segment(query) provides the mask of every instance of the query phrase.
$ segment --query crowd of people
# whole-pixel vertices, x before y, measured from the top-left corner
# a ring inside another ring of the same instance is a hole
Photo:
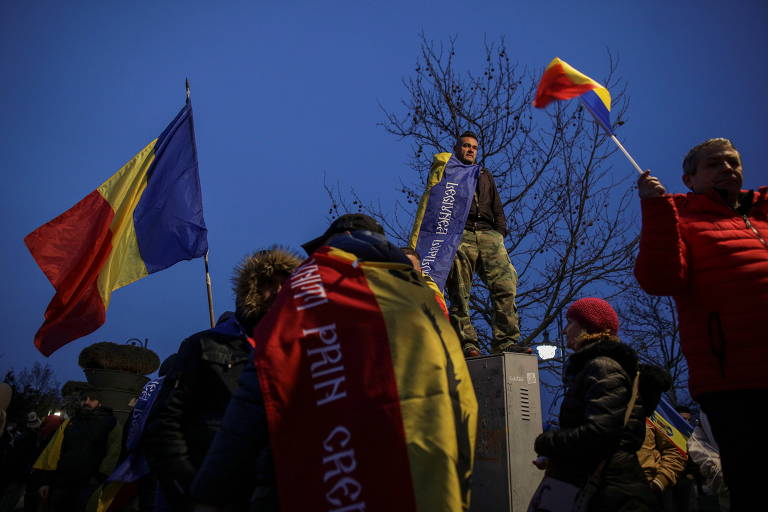
[[[69,419],[30,412],[24,424],[5,424],[0,442],[1,511],[14,510],[23,495],[24,510],[119,510],[117,499],[106,504],[105,479],[120,461],[132,457],[142,469],[133,480],[132,509],[184,511],[277,510],[315,487],[289,489],[281,482],[304,469],[286,467],[283,454],[274,453],[275,446],[300,446],[320,428],[320,416],[301,425],[307,434],[286,440],[277,418],[291,418],[291,410],[284,410],[301,388],[289,384],[303,378],[317,398],[311,405],[318,407],[355,395],[349,415],[364,403],[380,401],[400,430],[414,480],[413,501],[426,508],[443,502],[443,510],[468,509],[477,407],[463,358],[481,355],[468,310],[473,277],[476,272],[488,287],[493,304],[492,351],[531,352],[522,345],[515,301],[517,275],[504,246],[506,222],[492,174],[484,168],[479,175],[473,204],[446,286],[447,305],[439,288],[420,272],[418,253],[391,244],[378,221],[361,213],[339,216],[322,235],[304,245],[308,260],[280,247],[261,250],[246,258],[234,272],[235,312],[222,315],[214,327],[186,338],[143,393],[152,403],[121,428],[95,388],[83,391],[80,411]],[[689,367],[691,395],[702,409],[694,432],[683,451],[648,420],[673,382],[664,369],[642,362],[637,353],[619,339],[619,317],[607,301],[592,297],[576,300],[567,308],[565,336],[571,353],[563,369],[564,392],[557,427],[548,429],[535,440],[536,466],[546,472],[528,510],[652,511],[751,510],[760,500],[760,472],[747,462],[761,461],[766,448],[754,434],[766,418],[760,400],[768,391],[768,349],[761,317],[768,301],[768,187],[743,192],[741,157],[728,139],[712,139],[691,149],[683,163],[683,182],[692,192],[671,195],[648,171],[637,180],[642,211],[642,228],[635,275],[647,293],[673,296],[677,304],[682,348]],[[360,493],[378,496],[375,486],[393,477],[393,471],[366,480],[362,451],[376,448],[378,429],[390,436],[384,421],[372,426],[364,442],[352,450],[352,432],[343,413],[330,434],[319,436],[324,471],[318,493],[328,500],[328,510],[367,510]],[[374,361],[355,360],[351,348],[384,343],[392,362],[384,371],[398,384],[423,378],[423,396],[436,393],[448,433],[418,432],[437,422],[413,423],[412,397],[400,397],[396,407],[376,393],[348,388],[354,363],[368,368]],[[413,339],[388,340],[380,331],[395,332],[394,324],[357,325],[354,343],[341,341],[341,326],[371,318],[371,308],[394,309],[401,331],[410,329]],[[475,163],[480,149],[477,135],[467,131],[457,139],[453,155],[466,165]],[[450,472],[430,467],[431,477],[419,481],[416,449],[450,460]],[[333,302],[336,322],[306,329],[306,311]],[[282,357],[299,365],[271,373],[265,363]],[[551,494],[557,480],[575,491],[564,506],[565,491]],[[425,346],[440,356],[434,361],[423,360]],[[344,279],[350,283],[341,293],[331,288]],[[686,421],[693,421],[689,408],[677,408]],[[449,438],[456,444],[450,451],[439,445]],[[409,373],[397,373],[402,360]]]

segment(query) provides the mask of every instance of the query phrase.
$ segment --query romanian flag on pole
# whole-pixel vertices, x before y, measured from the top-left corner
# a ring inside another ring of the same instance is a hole
[[[267,414],[281,510],[391,512],[456,512],[467,510],[476,433],[477,403],[469,373],[456,335],[426,282],[408,264],[362,261],[339,248],[323,247],[296,269],[269,312],[255,330],[255,360]]]
[[[646,421],[671,440],[672,442],[681,453],[687,454],[687,440],[691,435],[693,431],[693,427],[682,417],[666,399],[662,397],[655,411]]]
[[[572,67],[564,61],[555,57],[547,67],[542,75],[533,104],[536,108],[544,108],[555,100],[565,100],[579,97],[583,104],[592,114],[596,120],[608,133],[612,133],[610,118],[611,98],[609,91],[602,85]]]
[[[104,323],[112,292],[147,275],[167,268],[179,261],[203,256],[207,250],[207,230],[204,222],[191,105],[189,101],[158,138],[152,141],[110,178],[70,209],[25,237],[25,242],[33,257],[57,291],[45,313],[45,321],[36,334],[34,343],[46,357],[70,341],[91,333]]]

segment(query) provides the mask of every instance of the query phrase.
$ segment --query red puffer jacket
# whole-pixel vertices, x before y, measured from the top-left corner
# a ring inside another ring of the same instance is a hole
[[[757,191],[742,192],[744,198],[751,207],[743,214],[729,207],[715,191],[705,194],[677,194],[642,200],[642,228],[639,253],[634,273],[642,287],[649,294],[674,296],[678,310],[682,348],[689,365],[689,387],[693,398],[707,392],[746,389],[768,389],[768,244],[768,187],[762,187]]]

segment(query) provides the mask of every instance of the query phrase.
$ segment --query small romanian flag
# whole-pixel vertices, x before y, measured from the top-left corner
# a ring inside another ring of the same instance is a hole
[[[687,440],[692,435],[693,427],[681,416],[677,412],[671,404],[666,399],[662,397],[655,411],[646,421],[669,439],[681,453],[687,454]]]
[[[152,141],[109,179],[70,209],[25,237],[25,242],[33,257],[56,289],[56,293],[46,310],[44,323],[35,336],[35,345],[46,357],[68,342],[93,332],[104,323],[112,291],[131,283],[147,275],[167,268],[179,261],[203,256],[207,250],[207,230],[204,222],[191,105],[188,101],[173,121],[158,138]]]
[[[536,108],[544,108],[555,100],[565,100],[580,97],[584,105],[592,114],[598,122],[608,133],[612,133],[610,118],[611,98],[609,91],[602,85],[577,70],[559,58],[555,57],[545,70],[540,81],[533,104]]]

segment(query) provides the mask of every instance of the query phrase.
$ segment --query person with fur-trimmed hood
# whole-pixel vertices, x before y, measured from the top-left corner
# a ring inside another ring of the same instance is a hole
[[[619,324],[617,314],[607,302],[598,298],[584,298],[573,302],[566,314],[568,322],[565,331],[569,348],[575,351],[566,362],[563,376],[565,391],[559,418],[559,428],[546,431],[536,439],[534,449],[545,461],[537,459],[536,466],[546,470],[549,476],[583,487],[592,476],[599,483],[589,506],[589,511],[656,510],[660,506],[647,483],[636,455],[645,437],[645,420],[655,409],[662,393],[671,387],[671,380],[665,370],[647,365],[640,365],[635,351],[616,337]]]
[[[216,433],[220,428],[222,418],[252,349],[248,335],[268,310],[284,282],[301,260],[293,253],[280,248],[271,248],[258,251],[246,258],[235,270],[233,284],[236,300],[236,312],[222,314],[215,328],[194,334],[181,343],[176,361],[166,377],[166,381],[148,422],[143,440],[144,451],[148,462],[158,480],[165,499],[172,510],[188,510],[191,506],[186,493]]]

